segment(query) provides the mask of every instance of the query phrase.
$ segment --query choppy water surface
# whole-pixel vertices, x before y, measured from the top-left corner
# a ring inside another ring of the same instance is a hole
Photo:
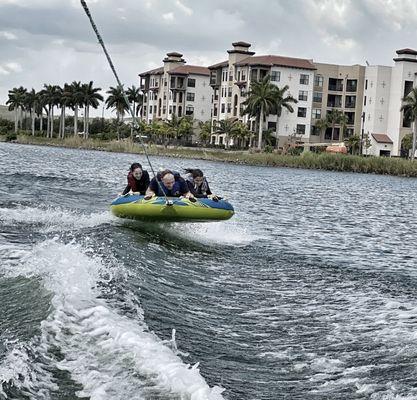
[[[153,158],[154,167],[201,167],[210,179],[213,190],[228,197],[238,211],[234,219],[225,223],[199,224],[149,225],[115,219],[108,211],[109,201],[123,188],[129,163],[144,159],[130,155],[5,144],[0,144],[0,399],[197,399],[340,399],[417,400],[417,245],[417,180],[392,177],[299,170],[247,167],[199,161]]]

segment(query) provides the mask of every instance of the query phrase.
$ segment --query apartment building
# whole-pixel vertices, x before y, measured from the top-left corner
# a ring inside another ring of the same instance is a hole
[[[232,49],[228,51],[228,60],[209,66],[210,74],[210,84],[213,88],[212,109],[212,123],[230,118],[235,118],[244,123],[248,124],[253,131],[255,131],[255,121],[242,113],[245,108],[242,104],[246,99],[252,81],[261,79],[267,75],[271,76],[271,82],[281,87],[289,85],[288,94],[299,100],[294,106],[294,114],[284,110],[278,121],[278,137],[280,147],[292,137],[306,142],[310,141],[314,73],[316,68],[311,60],[273,55],[255,56],[254,52],[250,50],[251,44],[244,42],[235,42]],[[277,116],[269,115],[264,129],[276,130]],[[225,145],[225,135],[213,133],[211,139],[211,144]]]
[[[211,100],[212,89],[209,84],[209,77],[210,73],[208,69],[201,66],[187,65],[182,54],[174,52],[170,52],[163,61],[163,66],[140,74],[140,87],[144,94],[144,101],[141,113],[141,119],[149,123],[155,120],[170,120],[174,114],[176,117],[189,116],[197,120],[204,121],[210,120]]]
[[[350,66],[320,63],[314,63],[316,69],[314,79],[314,86],[312,112],[311,117],[312,121],[311,142],[328,143],[333,141],[338,142],[346,138],[355,134],[360,134],[365,72],[365,66],[357,65]],[[328,113],[333,110],[338,110],[346,115],[347,123],[344,127],[337,123],[333,127],[329,127],[322,131],[315,125],[319,119],[325,119]]]
[[[363,107],[364,116],[363,125],[364,135],[369,138],[370,148],[364,146],[363,153],[379,156],[402,156],[401,143],[406,134],[412,133],[412,121],[405,117],[401,111],[402,101],[409,93],[416,84],[417,68],[417,51],[406,48],[395,51],[397,55],[394,59],[394,66],[371,65],[366,67],[365,76]]]

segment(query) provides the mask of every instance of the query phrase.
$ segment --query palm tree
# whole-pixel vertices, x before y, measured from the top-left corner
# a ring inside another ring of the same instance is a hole
[[[60,94],[60,87],[56,85],[50,85],[44,84],[44,88],[42,91],[42,95],[44,99],[44,103],[47,111],[47,137],[53,138],[54,107],[59,104]]]
[[[25,99],[25,109],[29,111],[31,119],[31,126],[32,136],[36,135],[35,134],[35,118],[37,107],[37,103],[39,99],[39,97],[35,90],[35,89],[32,88],[32,90],[26,94]]]
[[[274,97],[275,101],[273,113],[277,115],[276,128],[276,147],[278,148],[279,123],[279,118],[281,117],[283,108],[287,109],[290,113],[294,113],[294,109],[291,104],[295,104],[299,102],[296,99],[290,95],[285,94],[290,86],[286,85],[281,89],[277,87],[274,93]]]
[[[346,115],[341,111],[336,109],[334,109],[329,112],[326,117],[328,121],[332,128],[332,140],[335,140],[334,137],[335,124],[340,124],[341,126],[341,134],[339,138],[339,141],[341,136],[343,139],[343,131],[345,124],[346,126],[347,119]]]
[[[136,88],[133,84],[132,87],[128,88],[126,92],[126,94],[130,103],[132,103],[132,108],[135,118],[138,114],[138,112],[143,101],[143,97],[141,93],[139,88]],[[134,124],[132,120],[131,132],[131,136],[133,139],[133,126]]]
[[[82,90],[83,96],[82,96],[84,108],[84,138],[88,138],[89,134],[89,110],[92,106],[95,110],[99,106],[99,102],[103,100],[103,96],[100,94],[101,88],[93,88],[93,81],[91,81],[87,84],[82,84]]]
[[[168,137],[172,137],[176,139],[176,142],[179,136],[181,124],[181,120],[174,114],[172,114],[171,118],[164,123],[166,130],[167,133],[166,138]]]
[[[352,135],[346,139],[346,143],[348,146],[351,153],[352,154],[354,155],[359,151],[360,145],[361,140],[359,135]]]
[[[63,139],[65,136],[65,118],[66,110],[67,106],[72,108],[72,104],[73,98],[72,89],[70,85],[66,83],[62,89],[60,89],[60,93],[59,104],[61,108],[60,126],[59,133],[59,137]]]
[[[245,147],[245,145],[247,141],[247,139],[251,137],[251,133],[246,124],[240,123],[242,122],[238,122],[236,123],[236,127],[237,128],[232,131],[231,136],[233,139],[234,144],[238,144],[236,145],[241,148]]]
[[[117,122],[117,132],[118,140],[120,140],[120,124],[123,123],[124,114],[128,110],[128,106],[125,100],[122,87],[118,86],[119,87],[112,87],[105,93],[109,94],[105,102],[107,109],[112,108],[116,110]],[[121,121],[120,119],[121,116]]]
[[[274,108],[275,104],[275,92],[276,90],[275,85],[271,84],[269,74],[259,81],[252,81],[247,98],[243,104],[246,107],[243,114],[247,114],[251,117],[256,117],[258,121],[258,149],[262,149],[262,131],[264,120]]]
[[[202,122],[201,120],[199,123],[200,132],[199,133],[199,137],[203,144],[207,145],[210,141],[212,129],[212,122],[210,121]]]
[[[19,124],[20,121],[20,128],[21,126],[21,112],[24,106],[25,96],[27,90],[21,86],[18,88],[14,88],[8,92],[8,99],[6,103],[9,107],[8,106],[9,111],[15,110],[15,133],[17,133]]]
[[[319,129],[320,133],[320,135],[331,126],[331,125],[328,119],[327,118],[323,118],[318,120],[315,122],[315,127]]]
[[[71,103],[70,101],[73,111],[74,109],[74,136],[78,136],[78,113],[79,107],[83,107],[84,105],[83,101],[84,97],[84,94],[83,94],[81,82],[77,81],[73,81],[69,87],[69,91],[71,94]]]
[[[236,135],[236,134],[239,130],[239,123],[238,119],[231,118],[224,120],[216,121],[214,128],[215,133],[219,135],[223,134],[224,136],[225,134],[225,147],[228,148],[229,146],[229,139],[234,136]]]
[[[165,137],[166,133],[166,128],[165,124],[163,124],[156,120],[152,120],[152,122],[151,123],[146,125],[145,128],[145,133],[157,142],[162,142],[159,140],[161,137]]]
[[[43,114],[44,102],[44,98],[41,91],[40,92],[36,92],[36,97],[34,110],[33,110],[36,115],[39,119],[39,130],[42,135],[43,131]]]
[[[411,160],[414,160],[415,156],[416,147],[417,131],[417,87],[413,87],[409,94],[402,99],[404,103],[401,107],[401,111],[403,111],[405,117],[413,121],[413,128],[412,147]]]

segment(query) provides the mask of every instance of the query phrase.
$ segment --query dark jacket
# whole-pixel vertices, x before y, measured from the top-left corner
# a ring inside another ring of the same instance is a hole
[[[127,185],[122,194],[123,195],[127,194],[131,189],[134,192],[138,192],[142,195],[144,195],[150,183],[149,173],[146,171],[144,169],[141,177],[138,181],[133,175],[130,171],[127,177]]]
[[[172,189],[170,190],[165,187],[161,180],[154,178],[150,181],[149,189],[153,191],[156,196],[164,196],[164,193],[168,197],[179,197],[185,194],[189,191],[186,183],[184,179],[177,174],[174,174],[175,179],[175,183]],[[158,183],[159,180],[159,185]]]
[[[203,183],[199,186],[195,185],[192,177],[190,175],[186,180],[187,185],[190,192],[197,198],[207,198],[209,194],[210,195],[212,194],[207,181],[204,177]]]

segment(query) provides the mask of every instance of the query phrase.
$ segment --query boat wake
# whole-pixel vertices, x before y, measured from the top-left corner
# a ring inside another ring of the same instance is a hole
[[[59,388],[50,370],[65,371],[80,388],[76,395],[93,399],[141,399],[156,396],[161,399],[170,398],[174,395],[180,398],[212,400],[222,399],[222,389],[218,387],[210,388],[199,373],[198,365],[191,366],[183,363],[171,342],[165,342],[148,330],[140,309],[136,314],[122,315],[115,306],[104,300],[107,282],[123,279],[123,267],[90,253],[77,244],[64,244],[56,240],[49,240],[37,245],[22,258],[19,268],[5,264],[2,273],[8,278],[20,276],[31,279],[41,279],[45,290],[51,293],[50,313],[41,324],[41,334],[26,346],[16,343],[10,348],[6,357],[0,365],[0,379],[3,389],[3,397],[7,395],[7,387],[17,388],[31,398],[38,398],[40,392],[43,398],[53,398],[53,392]],[[124,301],[130,302],[127,294]]]

